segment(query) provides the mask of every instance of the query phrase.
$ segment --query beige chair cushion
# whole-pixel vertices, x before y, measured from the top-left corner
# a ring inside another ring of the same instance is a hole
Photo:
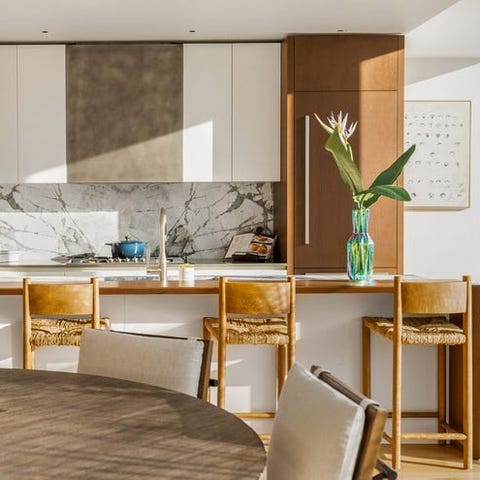
[[[88,329],[83,332],[80,348],[78,373],[106,376],[149,384],[167,388],[197,397],[203,355],[204,343],[193,339],[182,339],[139,335]]]
[[[267,462],[267,480],[316,480],[320,479],[337,480],[347,480],[352,478],[364,427],[365,415],[363,408],[328,385],[320,381],[302,365],[296,363],[290,371],[280,397],[279,404],[273,427]]]

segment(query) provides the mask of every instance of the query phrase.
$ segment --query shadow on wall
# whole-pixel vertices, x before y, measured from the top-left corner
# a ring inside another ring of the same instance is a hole
[[[4,324],[0,326],[0,368],[18,368],[22,366],[22,344],[21,340],[22,330],[22,324],[20,323]]]
[[[417,58],[407,58],[405,68],[405,83],[408,85],[432,78],[458,70],[464,69],[476,64],[480,63],[480,58],[467,57],[463,58],[456,58],[438,57],[432,58],[421,57]]]

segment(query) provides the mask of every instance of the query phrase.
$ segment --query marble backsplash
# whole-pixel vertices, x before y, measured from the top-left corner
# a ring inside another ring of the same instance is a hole
[[[153,250],[158,246],[159,210],[164,207],[167,213],[167,254],[171,256],[186,255],[193,259],[223,258],[233,234],[240,232],[249,232],[259,225],[270,232],[273,227],[273,196],[271,183],[170,183],[130,184],[38,184],[0,185],[0,250],[19,250],[22,258],[43,260],[65,255],[92,252],[98,255],[110,255],[110,247],[104,243],[123,240],[127,233],[134,239],[150,242]]]

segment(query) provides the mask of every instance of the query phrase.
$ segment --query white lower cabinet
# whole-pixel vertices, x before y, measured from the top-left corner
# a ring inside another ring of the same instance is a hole
[[[280,159],[280,43],[248,44],[184,44],[184,71],[183,110],[184,120],[183,143],[183,181],[279,181]]]

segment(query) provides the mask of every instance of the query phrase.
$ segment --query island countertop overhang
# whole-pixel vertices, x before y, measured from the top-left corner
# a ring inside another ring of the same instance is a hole
[[[161,295],[218,294],[218,280],[197,280],[191,285],[186,285],[176,280],[168,281],[167,285],[163,285],[157,280],[123,280],[119,281],[100,281],[100,295]],[[296,280],[296,294],[303,294],[362,293],[393,293],[393,280],[379,280],[367,285],[360,285],[344,280]],[[0,282],[0,295],[19,295],[23,293],[22,283],[17,281],[13,282]],[[262,276],[257,278],[262,281]]]

